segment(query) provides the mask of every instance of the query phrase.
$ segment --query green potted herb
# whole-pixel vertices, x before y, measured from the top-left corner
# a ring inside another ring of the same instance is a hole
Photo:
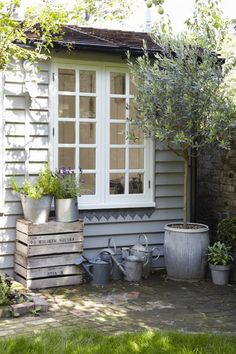
[[[62,222],[72,222],[78,220],[78,205],[77,198],[80,193],[80,185],[79,176],[69,169],[62,168],[54,174],[55,180],[54,190],[55,204],[55,210],[56,220]]]
[[[224,219],[218,224],[217,229],[217,237],[220,241],[225,243],[226,245],[231,247],[231,252],[233,259],[233,261],[231,267],[230,276],[230,280],[231,282],[236,283],[236,216],[231,216]]]
[[[213,246],[209,246],[208,249],[207,255],[210,269],[211,269],[212,280],[214,284],[219,285],[226,285],[228,282],[229,278],[229,274],[231,266],[231,263],[233,259],[230,253],[230,249],[232,248],[223,243],[219,241],[215,243],[214,242]]]
[[[36,180],[32,182],[27,179],[26,178],[22,186],[19,186],[16,181],[12,176],[11,181],[11,185],[14,191],[20,194],[24,218],[31,221],[35,223],[44,223],[48,221],[53,195],[55,182],[54,184],[55,177],[52,176],[48,162],[45,166],[44,170],[41,170]]]

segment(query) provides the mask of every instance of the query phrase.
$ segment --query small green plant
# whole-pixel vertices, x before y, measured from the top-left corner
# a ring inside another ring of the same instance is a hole
[[[55,176],[53,176],[51,172],[49,167],[49,163],[46,163],[45,166],[44,170],[41,170],[35,182],[32,182],[27,179],[25,179],[22,187],[20,187],[12,176],[11,181],[11,186],[15,192],[23,194],[33,199],[40,199],[42,196],[47,195],[53,195],[56,187],[55,184]]]
[[[214,242],[213,246],[209,246],[207,255],[208,257],[208,261],[210,264],[217,265],[227,265],[231,263],[233,259],[230,253],[230,249],[232,248],[223,243],[219,241],[215,243]]]
[[[217,236],[220,241],[225,243],[228,246],[232,247],[233,250],[236,249],[236,216],[232,216],[224,219],[218,224],[217,229]]]
[[[77,175],[72,171],[68,169],[62,168],[57,172],[53,175],[54,181],[54,195],[56,199],[62,199],[73,198],[79,195],[80,193],[80,185],[79,176]]]
[[[0,274],[0,305],[6,305],[10,303],[11,286],[12,284],[10,280],[5,276]]]

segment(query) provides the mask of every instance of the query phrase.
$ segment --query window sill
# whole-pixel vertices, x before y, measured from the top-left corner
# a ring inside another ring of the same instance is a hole
[[[155,202],[142,202],[134,204],[80,204],[78,199],[78,209],[81,210],[89,210],[116,209],[125,209],[130,208],[128,209],[135,208],[152,208],[156,206]]]

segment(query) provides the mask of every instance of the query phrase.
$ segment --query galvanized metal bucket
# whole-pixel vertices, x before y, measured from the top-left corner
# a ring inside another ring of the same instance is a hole
[[[49,217],[52,200],[53,197],[50,195],[46,195],[42,197],[39,199],[32,199],[22,194],[20,195],[21,199],[22,207],[25,219],[30,221],[34,223],[45,223],[47,222]]]
[[[55,211],[56,221],[61,222],[72,222],[78,220],[79,217],[78,212],[78,206],[77,197],[73,197],[75,198],[61,199],[55,199]]]

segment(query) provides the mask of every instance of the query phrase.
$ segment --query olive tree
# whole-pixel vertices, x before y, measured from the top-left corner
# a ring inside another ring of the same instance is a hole
[[[208,34],[204,32],[204,27],[200,21],[204,21],[201,16],[201,12],[195,13],[195,22],[189,22],[191,31],[175,36],[167,31],[159,31],[153,34],[154,41],[162,48],[161,52],[156,54],[154,60],[150,59],[147,53],[135,62],[130,64],[131,71],[135,85],[137,89],[136,102],[137,113],[134,121],[147,135],[164,144],[172,151],[183,158],[184,164],[184,227],[187,227],[189,163],[191,154],[197,155],[201,148],[211,144],[215,144],[227,148],[232,137],[236,117],[234,103],[227,91],[229,89],[225,82],[228,72],[225,67],[226,63],[217,53],[212,51],[214,40],[221,40],[218,31],[222,35],[222,29],[218,22],[216,27],[208,28]],[[210,20],[205,19],[209,25]]]

